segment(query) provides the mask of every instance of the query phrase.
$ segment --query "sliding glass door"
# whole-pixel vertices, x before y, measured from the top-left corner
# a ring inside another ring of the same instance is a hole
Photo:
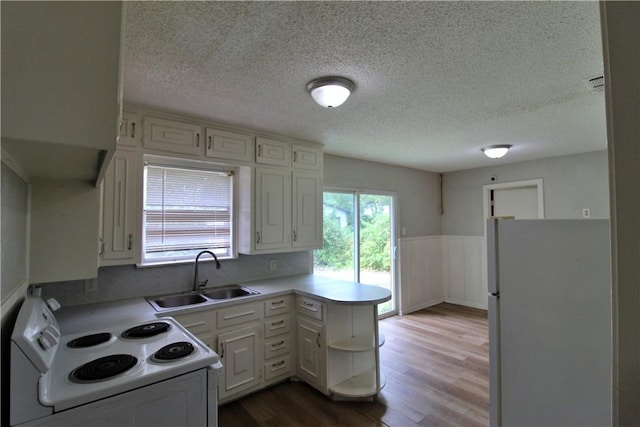
[[[323,196],[324,249],[314,251],[314,274],[385,287],[392,291],[392,300],[379,306],[379,315],[392,314],[397,312],[395,303],[394,256],[394,195],[387,193],[352,191],[324,191]]]

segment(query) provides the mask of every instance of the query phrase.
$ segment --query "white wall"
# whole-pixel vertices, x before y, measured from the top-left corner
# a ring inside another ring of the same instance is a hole
[[[484,232],[483,198],[482,185],[543,178],[545,214],[546,219],[562,219],[581,218],[581,208],[590,208],[592,218],[609,218],[608,168],[606,151],[589,153],[536,160],[448,173],[443,174],[443,190],[444,212],[442,219],[442,235],[482,236]],[[497,181],[491,181],[491,176],[497,176]]]

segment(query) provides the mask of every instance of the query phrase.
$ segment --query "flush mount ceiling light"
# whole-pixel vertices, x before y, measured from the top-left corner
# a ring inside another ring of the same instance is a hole
[[[502,157],[507,154],[508,150],[512,147],[510,146],[512,145],[505,144],[501,145],[493,145],[484,147],[480,150],[489,158],[497,159]]]
[[[338,107],[344,103],[350,95],[354,88],[354,83],[350,80],[340,77],[323,77],[311,81],[307,84],[306,89],[317,103],[323,107],[328,108]]]

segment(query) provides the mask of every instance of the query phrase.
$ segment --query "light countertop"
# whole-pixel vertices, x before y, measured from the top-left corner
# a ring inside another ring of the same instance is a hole
[[[382,287],[329,278],[308,274],[242,283],[238,284],[261,293],[257,295],[182,307],[157,312],[143,297],[124,300],[66,307],[61,308],[55,315],[60,325],[61,331],[64,335],[96,330],[106,326],[116,324],[129,325],[174,315],[214,309],[226,306],[292,293],[318,299],[329,303],[355,305],[376,305],[392,299],[390,291]]]

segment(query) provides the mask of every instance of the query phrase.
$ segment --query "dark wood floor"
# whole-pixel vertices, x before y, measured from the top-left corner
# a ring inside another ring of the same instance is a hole
[[[303,383],[287,382],[220,407],[219,419],[221,427],[252,426],[382,426],[402,427],[421,426],[488,426],[488,338],[487,317],[485,311],[448,304],[441,304],[404,316],[396,316],[380,321],[380,329],[387,339],[381,350],[381,366],[386,378],[386,386],[375,402],[334,402]]]

